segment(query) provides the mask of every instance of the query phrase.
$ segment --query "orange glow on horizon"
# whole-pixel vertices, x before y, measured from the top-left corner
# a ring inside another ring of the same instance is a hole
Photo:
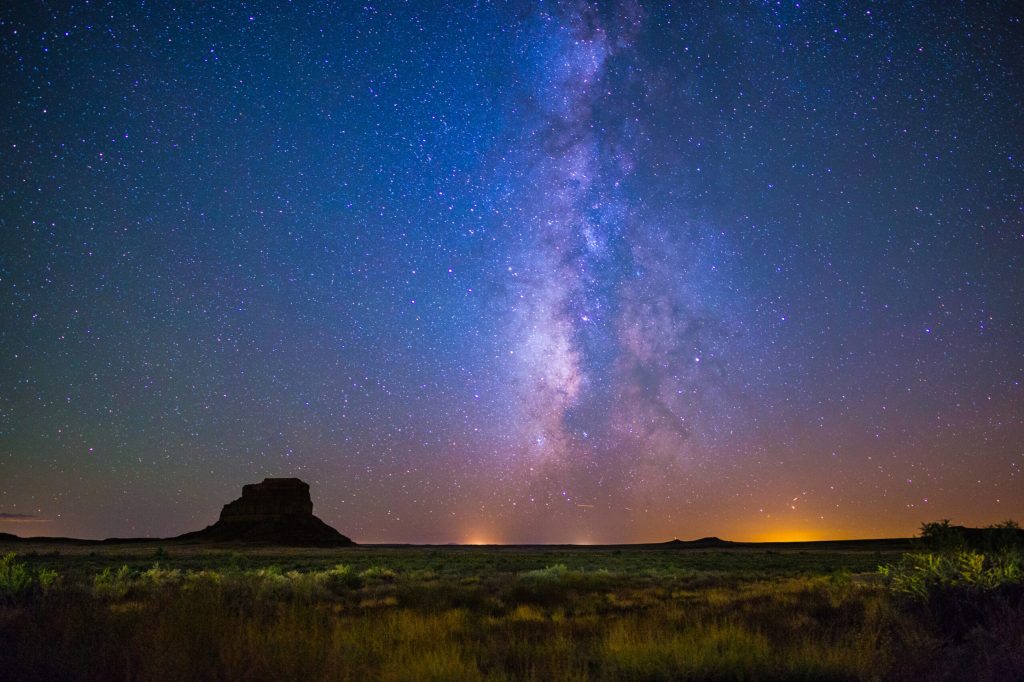
[[[773,527],[744,533],[744,540],[754,542],[804,542],[857,539],[865,536],[836,530],[807,527],[789,526],[785,527]]]
[[[479,546],[486,545],[492,545],[503,544],[496,539],[494,533],[486,531],[476,530],[463,534],[463,544]]]

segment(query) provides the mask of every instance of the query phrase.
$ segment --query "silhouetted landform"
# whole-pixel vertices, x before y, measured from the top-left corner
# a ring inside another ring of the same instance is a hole
[[[684,541],[677,538],[667,542],[662,543],[658,543],[658,546],[668,549],[675,548],[723,548],[735,546],[738,543],[723,540],[717,537],[712,536],[689,541]]]
[[[713,537],[689,541],[677,540],[655,543],[607,544],[478,544],[466,545],[454,543],[437,544],[386,543],[363,545],[368,547],[391,548],[430,548],[460,550],[470,550],[479,549],[516,551],[523,550],[554,550],[607,551],[611,550],[694,551],[702,552],[715,551],[812,551],[843,552],[847,551],[874,552],[909,551],[922,548],[919,538],[896,538],[771,542],[740,542],[723,540]]]
[[[6,533],[0,533],[0,543],[5,542],[71,545],[110,545],[133,544],[151,543],[164,541],[160,538],[123,538],[87,539],[58,536],[37,536],[23,537]]]
[[[216,523],[202,530],[178,536],[175,540],[203,543],[250,543],[287,546],[330,547],[352,546],[354,542],[314,515],[308,484],[296,478],[266,478],[262,483],[243,485],[242,497],[225,505]]]
[[[860,551],[906,551],[926,549],[919,538],[886,538],[876,539],[769,542],[737,542],[721,540],[710,542],[706,539],[690,541],[675,540],[658,543],[595,545],[549,544],[522,544],[466,545],[454,543],[439,544],[377,543],[362,546],[385,548],[430,548],[460,550],[486,549],[515,551],[522,550],[557,550],[564,549],[601,551],[616,550],[706,551],[827,551],[831,552]],[[287,540],[240,538],[228,533],[205,534],[218,526],[219,522],[206,529],[171,538],[111,538],[99,540],[62,537],[22,537],[6,533],[0,534],[0,543],[51,545],[89,545],[158,544],[172,543],[195,544],[205,542],[280,545],[286,546],[333,547],[356,546],[351,540],[344,544],[312,544]],[[335,533],[332,527],[324,525]]]
[[[801,549],[826,550],[892,550],[911,549],[916,541],[914,538],[891,538],[840,540],[749,542],[726,541],[713,536],[691,541],[674,540],[663,543],[654,543],[642,546],[652,548],[679,549],[757,549],[778,550]]]
[[[244,485],[242,497],[224,506],[219,520],[207,528],[172,538],[114,538],[91,540],[60,537],[21,537],[8,533],[0,533],[0,543],[15,543],[97,545],[180,542],[191,544],[207,542],[317,547],[345,547],[357,544],[312,514],[312,504],[307,483],[295,478],[267,478],[261,484]],[[985,528],[974,528],[950,525],[947,521],[924,525],[922,537],[843,540],[749,542],[728,541],[713,536],[690,540],[677,539],[656,543],[586,545],[556,544],[484,545],[385,543],[371,545],[377,547],[425,547],[463,549],[486,548],[514,551],[518,549],[663,550],[723,551],[738,550],[771,551],[860,551],[864,552],[921,551],[952,546],[961,546],[982,551],[990,551],[1009,546],[1024,547],[1024,530],[1014,524]]]

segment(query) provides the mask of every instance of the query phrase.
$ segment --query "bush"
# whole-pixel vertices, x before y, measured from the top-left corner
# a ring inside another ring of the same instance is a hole
[[[918,601],[925,601],[937,590],[991,591],[1003,586],[1024,583],[1024,561],[1020,552],[1007,551],[997,554],[986,555],[970,550],[955,550],[950,552],[912,553],[904,555],[899,564],[882,566],[878,569],[892,593]]]
[[[327,591],[335,595],[343,594],[351,590],[360,588],[364,580],[353,570],[351,566],[343,564],[339,564],[329,570],[317,573],[316,578],[324,587]]]
[[[359,576],[365,580],[390,581],[395,580],[397,576],[396,572],[388,568],[380,566],[371,566],[363,571]]]
[[[527,603],[555,607],[569,602],[571,595],[568,588],[567,580],[571,574],[564,564],[556,564],[544,568],[524,572],[519,575],[509,590],[508,597],[512,603]]]
[[[128,566],[122,565],[119,569],[115,570],[107,566],[102,572],[96,575],[93,581],[93,594],[102,599],[120,600],[126,597],[132,586],[132,573]]]
[[[909,612],[915,613],[937,630],[939,638],[956,643],[962,642],[970,633],[991,631],[1006,620],[1018,621],[1024,618],[1024,558],[1018,550],[986,555],[972,550],[957,550],[943,553],[914,553],[905,555],[899,564],[879,567],[889,590],[903,600]]]
[[[956,526],[952,526],[950,519],[943,519],[939,521],[922,523],[920,537],[924,546],[932,551],[941,552],[955,551],[962,549],[967,545],[962,529]]]
[[[18,603],[37,595],[49,593],[59,582],[60,576],[56,571],[48,569],[42,569],[34,573],[23,563],[16,562],[16,554],[12,552],[5,555],[0,559],[0,604],[5,603],[11,604]]]
[[[60,576],[57,571],[50,569],[40,569],[37,575],[38,584],[41,590],[44,594],[48,593],[54,589],[60,582]]]
[[[567,567],[563,564],[556,564],[543,568],[524,572],[519,575],[521,580],[534,581],[558,581],[564,578],[568,572]]]
[[[0,560],[0,601],[9,602],[16,602],[26,597],[32,592],[36,582],[24,563],[15,563],[16,554],[12,552],[5,555]]]
[[[621,581],[621,576],[612,573],[605,569],[590,571],[570,570],[563,564],[556,564],[542,569],[527,571],[519,574],[517,581],[519,585],[544,591],[550,588],[569,590],[573,590],[581,593],[603,591],[609,589],[616,583]]]
[[[146,587],[157,589],[180,585],[183,580],[182,572],[177,569],[168,569],[162,568],[158,562],[151,568],[140,575],[141,580]]]
[[[1024,550],[1024,532],[1015,521],[1009,520],[982,528],[971,528],[952,525],[949,519],[922,524],[919,542],[927,550],[937,552],[948,552],[969,549],[985,553],[990,553],[1014,550]]]
[[[985,529],[986,537],[986,550],[993,552],[1019,551],[1024,550],[1024,533],[1016,522],[1012,519],[989,526]]]
[[[224,577],[222,573],[212,570],[188,571],[184,576],[183,585],[183,589],[190,592],[203,591],[212,591],[220,588],[224,581]]]

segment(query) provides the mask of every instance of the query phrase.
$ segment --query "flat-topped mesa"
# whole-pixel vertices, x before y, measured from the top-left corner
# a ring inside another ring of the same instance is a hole
[[[243,485],[242,497],[225,505],[220,513],[220,520],[226,523],[260,521],[285,516],[312,516],[313,510],[309,485],[297,478],[267,478],[261,483]]]
[[[231,543],[329,547],[349,546],[356,544],[314,515],[309,485],[297,478],[267,478],[262,483],[243,485],[242,497],[223,506],[218,522],[202,530],[182,535],[178,539],[191,542]]]

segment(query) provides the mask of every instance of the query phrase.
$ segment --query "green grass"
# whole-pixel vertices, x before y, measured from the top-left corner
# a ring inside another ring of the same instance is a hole
[[[952,639],[920,606],[891,591],[876,570],[879,564],[899,564],[899,555],[870,552],[799,552],[506,548],[354,548],[339,550],[226,550],[133,546],[44,548],[7,562],[29,576],[58,571],[50,589],[0,607],[0,669],[12,679],[483,680],[939,679],[948,672],[973,679],[1012,679],[1013,666],[1024,664],[1020,606],[1004,602],[979,611],[969,638]]]

